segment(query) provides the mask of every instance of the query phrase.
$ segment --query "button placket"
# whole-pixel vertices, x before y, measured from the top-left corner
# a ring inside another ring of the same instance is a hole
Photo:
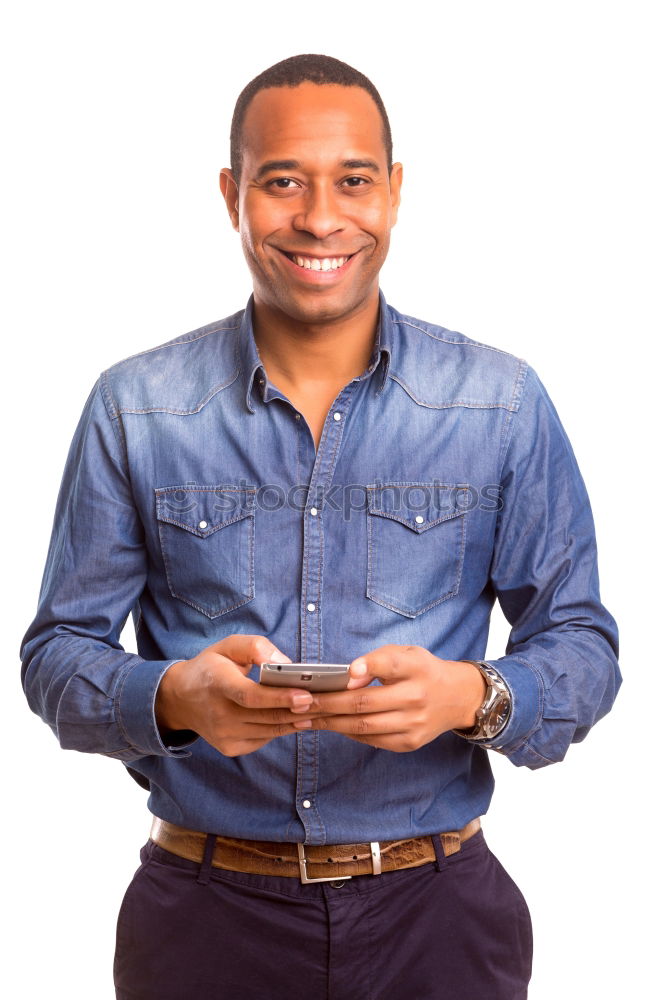
[[[340,392],[326,418],[316,455],[303,514],[303,551],[301,609],[301,648],[300,657],[303,662],[322,662],[322,637],[321,604],[323,581],[323,562],[326,521],[326,511],[323,499],[330,488],[339,452],[344,416],[348,410],[358,383],[351,383]],[[301,731],[297,736],[297,786],[295,792],[296,809],[305,829],[305,843],[325,843],[325,830],[316,803],[319,746],[318,733]]]

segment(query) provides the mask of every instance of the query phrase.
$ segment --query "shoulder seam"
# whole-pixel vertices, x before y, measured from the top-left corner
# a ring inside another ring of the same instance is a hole
[[[212,324],[212,329],[205,327],[173,339],[155,347],[138,352],[120,360],[109,367],[105,372],[110,372],[114,369],[127,362],[146,355],[170,348],[188,344],[217,333],[234,331],[239,329],[241,324],[239,322],[232,326],[224,326],[217,324]]]
[[[393,323],[408,326],[438,342],[459,346],[467,346],[489,351],[520,361],[523,361],[512,353],[481,342],[476,341],[462,334],[458,334],[465,339],[460,340],[447,337],[443,337],[437,336],[430,331],[419,325],[411,319],[393,317]]]

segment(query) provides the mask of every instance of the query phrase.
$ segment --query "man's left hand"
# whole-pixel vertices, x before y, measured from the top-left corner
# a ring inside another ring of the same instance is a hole
[[[295,728],[338,732],[358,741],[380,748],[400,752],[416,750],[450,729],[464,729],[474,725],[476,712],[485,698],[486,684],[479,670],[470,662],[441,659],[420,646],[384,645],[351,663],[351,678],[345,691],[315,694],[312,706],[294,724]],[[375,677],[382,683],[367,687]]]

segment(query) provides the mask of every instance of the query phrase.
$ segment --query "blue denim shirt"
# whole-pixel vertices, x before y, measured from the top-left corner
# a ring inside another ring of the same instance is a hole
[[[233,633],[264,634],[294,661],[345,662],[387,643],[421,645],[444,659],[483,659],[495,598],[512,627],[505,656],[491,661],[511,689],[514,707],[507,728],[488,746],[533,769],[560,759],[612,705],[619,683],[616,624],[599,599],[595,538],[588,498],[570,445],[548,395],[531,367],[514,356],[395,311],[380,292],[380,319],[370,366],[341,390],[326,418],[318,450],[303,417],[266,376],[253,338],[251,297],[245,311],[121,362],[102,374],[86,403],[66,464],[37,614],[22,645],[24,687],[31,707],[47,721],[64,747],[119,758],[150,792],[149,809],[160,817],[196,829],[256,839],[334,843],[400,838],[457,828],[487,810],[494,785],[486,749],[448,731],[417,751],[397,753],[364,745],[337,733],[309,732],[283,736],[247,756],[225,757],[199,738],[183,746],[164,746],[155,722],[153,698],[168,666]],[[129,613],[133,612],[139,655],[124,652],[118,638]]]

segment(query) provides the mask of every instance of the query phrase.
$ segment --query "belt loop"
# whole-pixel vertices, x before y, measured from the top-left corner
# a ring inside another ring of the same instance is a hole
[[[217,837],[213,834],[208,833],[206,839],[204,853],[198,876],[196,882],[201,885],[208,885],[210,880],[210,876],[212,864],[213,854]]]
[[[435,853],[436,861],[435,860],[436,870],[439,872],[443,871],[446,865],[446,860],[441,838],[440,834],[433,834],[431,837]]]

